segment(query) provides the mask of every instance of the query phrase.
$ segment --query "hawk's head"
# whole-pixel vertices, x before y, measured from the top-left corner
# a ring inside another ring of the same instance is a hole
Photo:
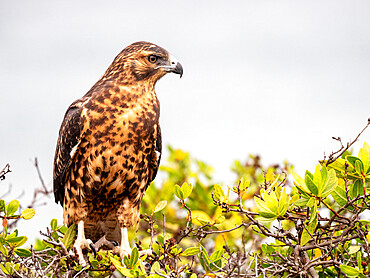
[[[105,79],[112,77],[120,81],[127,83],[141,81],[146,81],[155,83],[157,81],[167,73],[171,72],[182,75],[183,71],[182,65],[177,60],[177,59],[164,49],[152,43],[146,42],[136,42],[126,47],[115,59],[112,64],[108,69],[104,76]]]

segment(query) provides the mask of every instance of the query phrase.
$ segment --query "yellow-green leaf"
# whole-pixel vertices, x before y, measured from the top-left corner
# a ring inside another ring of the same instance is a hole
[[[72,245],[75,236],[76,230],[76,225],[74,224],[72,224],[67,230],[64,235],[64,236],[61,240],[67,249]]]
[[[32,252],[28,249],[17,248],[13,251],[19,256],[24,257],[28,257],[32,256]]]
[[[138,262],[139,256],[139,252],[137,247],[134,247],[131,252],[130,259],[130,268],[133,268],[136,264]]]
[[[338,183],[338,179],[334,170],[332,169],[330,169],[327,175],[326,183],[325,184],[320,194],[320,197],[326,197],[334,190]]]
[[[315,169],[314,175],[313,177],[313,181],[315,185],[319,188],[322,183],[321,169],[321,165],[319,164],[318,164]],[[318,190],[319,192],[321,191],[319,190]]]
[[[174,189],[175,193],[175,196],[179,198],[180,200],[184,200],[183,192],[182,191],[179,185],[176,184]]]
[[[182,252],[182,254],[180,255],[185,256],[192,256],[198,254],[200,251],[199,247],[192,247],[188,248]]]
[[[217,184],[215,184],[214,187],[214,198],[219,201],[222,202],[225,200],[225,195],[223,190],[221,186]]]
[[[358,277],[358,276],[360,273],[361,272],[357,269],[353,267],[345,265],[340,265],[340,268],[343,273],[351,277]]]
[[[262,192],[261,190],[261,195],[266,204],[270,211],[274,212],[276,215],[278,211],[278,202],[277,197],[274,191],[271,191],[269,195],[267,192]]]
[[[305,183],[310,192],[316,196],[318,195],[318,190],[317,186],[314,182],[310,175],[306,174],[305,177]]]
[[[358,156],[361,160],[363,164],[365,174],[369,169],[370,165],[370,147],[368,143],[366,142],[364,142],[363,146],[360,150]]]
[[[31,219],[35,214],[35,210],[32,208],[26,208],[26,209],[22,211],[21,216],[23,218],[26,220]]]
[[[14,213],[18,210],[19,206],[19,201],[17,200],[12,200],[6,207],[5,212],[7,216],[11,216],[15,214]]]
[[[276,218],[277,216],[276,212],[271,211],[268,207],[266,203],[267,202],[262,201],[262,200],[255,196],[254,198],[258,211],[260,215],[266,218]]]
[[[284,216],[287,210],[289,205],[289,201],[287,193],[286,194],[286,189],[284,188],[279,200],[278,209],[278,215],[280,216]]]
[[[19,236],[14,237],[7,237],[5,240],[9,245],[13,247],[17,247],[21,246],[27,241],[27,237],[25,236]]]
[[[0,241],[0,251],[3,255],[8,256],[8,250]]]
[[[53,218],[55,219],[52,219],[50,225],[52,230],[55,231],[57,230],[57,219]]]
[[[165,208],[167,204],[167,201],[165,200],[161,201],[156,205],[156,206],[153,212],[154,213],[158,212]]]
[[[295,181],[295,185],[301,189],[303,191],[307,193],[311,193],[310,192],[306,185],[305,184],[304,180],[296,173],[293,170],[292,175]]]
[[[181,187],[182,195],[183,195],[183,199],[187,198],[191,193],[193,188],[192,184],[189,184],[185,182]]]
[[[110,259],[111,262],[119,272],[123,275],[127,277],[134,277],[134,276],[130,271],[130,270],[126,268],[117,260],[111,256]]]
[[[332,197],[334,198],[335,202],[339,204],[340,206],[344,206],[348,202],[344,185],[337,184],[337,185],[332,193]]]
[[[303,246],[309,242],[312,238],[312,237],[317,225],[317,220],[318,218],[316,213],[316,216],[313,221],[309,221],[311,222],[307,224],[309,225],[306,225],[307,223],[304,224],[306,228],[303,229],[300,242],[300,245]]]

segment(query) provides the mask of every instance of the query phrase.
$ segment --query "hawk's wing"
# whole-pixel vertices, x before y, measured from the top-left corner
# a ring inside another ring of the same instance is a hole
[[[64,187],[65,176],[70,164],[71,154],[75,149],[80,141],[81,125],[82,125],[81,118],[82,104],[82,100],[77,100],[69,107],[64,117],[64,119],[59,132],[59,136],[56,149],[54,160],[54,164],[53,185],[54,190],[55,202],[60,201],[63,206],[65,191]]]
[[[152,159],[150,167],[149,166],[150,171],[148,185],[154,180],[157,174],[161,158],[162,148],[162,143],[161,130],[159,124],[157,124],[156,132],[155,137],[155,152],[154,159]]]

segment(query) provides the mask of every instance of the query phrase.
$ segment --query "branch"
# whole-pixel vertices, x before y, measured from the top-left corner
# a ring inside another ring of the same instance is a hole
[[[330,154],[328,159],[326,163],[326,167],[327,166],[335,161],[340,157],[342,156],[344,152],[348,150],[358,139],[365,130],[367,129],[370,124],[370,119],[369,117],[367,124],[357,136],[354,141],[351,142],[351,141],[346,144],[346,147],[344,147],[341,141],[341,138],[339,137],[333,137],[333,139],[339,141],[341,145],[341,148],[337,151]],[[339,154],[336,156],[334,155]],[[324,160],[325,162],[325,157]]]
[[[11,164],[7,163],[4,168],[0,171],[0,180],[4,180],[5,179],[5,175],[9,173],[9,172],[13,172],[10,170],[10,165]]]

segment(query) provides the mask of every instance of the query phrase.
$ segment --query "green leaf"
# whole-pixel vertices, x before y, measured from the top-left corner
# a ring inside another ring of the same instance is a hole
[[[356,256],[357,264],[359,268],[359,269],[362,273],[363,269],[362,264],[361,265],[362,259],[362,254],[361,252],[357,252]]]
[[[309,224],[310,224],[318,217],[317,212],[317,205],[315,204],[312,208],[312,209],[310,217]]]
[[[261,195],[263,198],[266,204],[270,211],[274,212],[275,215],[277,215],[278,209],[278,201],[277,197],[275,193],[275,191],[271,191],[269,195],[267,192],[261,191]]]
[[[182,184],[181,188],[182,194],[183,192],[183,197],[184,199],[188,197],[189,197],[189,196],[191,193],[193,189],[193,188],[192,184],[189,184],[185,182],[185,183]]]
[[[355,168],[356,161],[361,161],[360,158],[354,156],[348,155],[347,157],[346,155],[346,160],[350,163],[353,168]]]
[[[362,184],[361,180],[356,180],[351,187],[349,191],[349,195],[351,199],[353,199],[360,195],[363,195],[364,193],[364,188]]]
[[[205,248],[200,244],[201,250],[202,251],[198,254],[199,260],[204,270],[207,272],[210,270],[210,263],[211,263],[207,252]]]
[[[239,190],[242,191],[246,190],[250,185],[250,180],[246,180],[246,179],[242,177],[240,180],[239,185]]]
[[[307,205],[307,207],[312,207],[313,206],[315,202],[315,198],[313,197],[312,197],[308,200]]]
[[[302,197],[294,203],[294,205],[299,206],[306,206],[308,202],[311,198],[309,199]]]
[[[46,247],[44,243],[40,239],[36,239],[35,244],[34,242],[34,247],[36,251],[40,251],[45,249]]]
[[[181,255],[184,256],[192,256],[198,254],[200,251],[199,247],[190,247],[183,251]]]
[[[276,218],[277,216],[276,212],[271,211],[266,204],[267,203],[255,196],[254,198],[259,214],[265,218]]]
[[[323,185],[325,185],[327,181],[328,171],[325,165],[326,164],[324,164],[321,169],[321,180]]]
[[[289,201],[287,193],[286,194],[286,189],[284,188],[279,200],[278,209],[278,215],[280,216],[284,216],[287,210],[289,205]]]
[[[65,247],[68,249],[72,244],[73,243],[76,232],[76,225],[74,224],[72,224],[67,230],[64,235],[62,239],[61,240]]]
[[[139,256],[139,252],[137,247],[134,247],[131,252],[130,261],[130,268],[134,268],[134,267],[138,261]]]
[[[311,176],[313,175],[306,174],[310,172],[306,171],[305,179],[305,183],[306,185],[309,190],[313,195],[318,196],[318,190],[317,186],[314,182],[312,177]]]
[[[358,156],[361,160],[363,164],[364,170],[364,171],[366,174],[370,167],[370,147],[367,142],[364,142],[363,146],[364,147],[360,149]]]
[[[317,221],[318,217],[316,213],[316,216],[313,221],[310,221],[310,223],[308,225],[304,224],[306,228],[307,229],[303,229],[301,237],[300,245],[303,246],[307,243],[312,239],[312,236],[315,230],[317,225]]]
[[[337,184],[337,185],[334,189],[334,190],[331,194],[335,201],[337,203],[341,206],[344,206],[348,202],[344,185]]]
[[[23,218],[26,220],[28,220],[32,218],[35,214],[35,210],[32,208],[26,208],[26,209],[22,211],[21,216]]]
[[[20,237],[16,236],[18,237],[7,237],[5,241],[12,247],[18,247],[22,245],[27,241],[27,237],[25,236],[18,236]]]
[[[2,198],[0,201],[0,212],[4,212],[5,210],[5,202]]]
[[[293,179],[294,177],[295,182],[294,184],[301,190],[306,193],[310,193],[310,192],[306,185],[304,181],[298,174],[293,171],[292,173]]]
[[[181,200],[185,200],[184,199],[183,193],[179,185],[176,184],[174,189],[175,193],[175,196]]]
[[[64,225],[63,225],[61,226],[58,228],[56,228],[60,230],[59,231],[63,234],[65,234],[67,231],[68,229],[69,228]]]
[[[125,255],[123,259],[123,261],[126,267],[130,269],[131,268],[130,261],[128,257],[128,256]]]
[[[316,186],[317,186],[318,190],[318,192],[322,191],[320,190],[320,186],[322,185],[322,177],[320,169],[321,169],[321,165],[319,164],[318,164],[315,169],[314,175],[313,177],[313,181]]]
[[[324,198],[328,196],[334,189],[337,185],[338,183],[338,179],[336,176],[335,170],[331,169],[330,169],[327,175],[327,178],[320,195],[320,197]]]
[[[111,256],[110,259],[111,262],[119,272],[123,275],[127,277],[134,277],[134,276],[130,271],[130,270],[126,268],[117,260]]]
[[[355,169],[358,174],[360,174],[360,175],[364,173],[364,168],[363,164],[361,160],[356,160],[355,163]]]
[[[32,256],[32,252],[28,249],[25,249],[17,248],[13,251],[19,256],[24,257],[28,257]]]
[[[0,244],[0,252],[6,256],[8,256],[8,250],[1,242]]]
[[[213,261],[219,260],[222,256],[224,253],[224,249],[222,248],[223,249],[219,249],[212,253],[211,257],[210,255],[210,260]]]
[[[160,202],[156,205],[156,206],[153,212],[154,213],[158,212],[165,208],[167,204],[167,202],[168,201],[164,200]]]
[[[19,201],[17,200],[13,200],[6,206],[5,213],[7,216],[11,216],[15,214],[14,213],[19,209]]]
[[[215,184],[214,187],[214,198],[218,201],[222,202],[225,201],[225,195],[223,190],[221,186],[217,184]]]
[[[360,273],[361,272],[357,269],[353,267],[345,265],[340,265],[340,268],[343,273],[351,277],[358,277],[358,276]]]
[[[13,273],[13,269],[12,271],[10,262],[5,262],[7,263],[0,263],[0,267],[3,272],[8,275],[12,275]]]
[[[57,230],[57,218],[56,220],[55,218],[51,220],[50,225],[52,230],[55,231]]]

